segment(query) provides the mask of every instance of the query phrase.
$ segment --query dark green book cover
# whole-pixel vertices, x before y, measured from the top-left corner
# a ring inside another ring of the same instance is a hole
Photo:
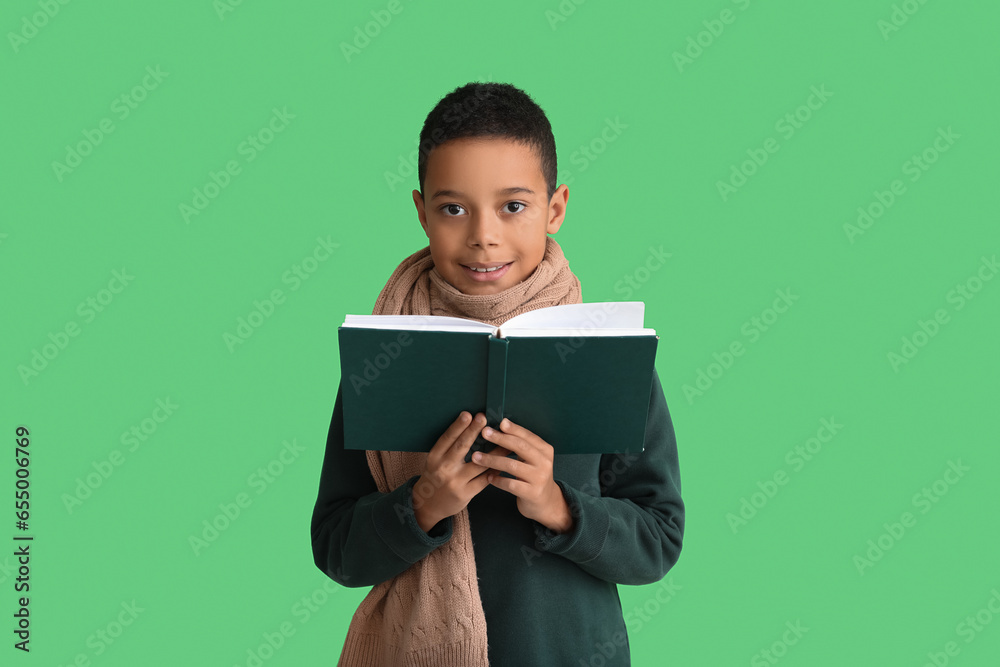
[[[642,328],[642,302],[613,302],[602,304],[578,304],[541,309],[513,319],[497,328],[467,320],[480,330],[408,330],[400,328],[370,328],[360,325],[340,326],[339,335],[346,448],[427,452],[462,410],[486,413],[489,425],[496,427],[504,416],[539,435],[560,454],[642,451],[657,341],[654,331]],[[567,315],[563,327],[552,327],[562,313]],[[414,317],[424,325],[439,318]],[[377,315],[354,318],[376,323]],[[540,318],[548,318],[547,326],[533,326]],[[526,328],[512,326],[521,321]]]

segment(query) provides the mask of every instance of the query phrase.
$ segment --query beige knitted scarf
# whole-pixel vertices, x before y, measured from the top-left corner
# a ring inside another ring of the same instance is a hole
[[[453,533],[451,539],[392,579],[374,586],[358,607],[349,628],[338,667],[398,666],[431,667],[475,667],[488,665],[486,624],[479,589],[467,507],[453,517]],[[537,308],[582,302],[581,286],[557,242],[548,235],[542,262],[527,279],[494,295],[466,295],[445,281],[434,267],[428,246],[406,258],[393,272],[374,305],[373,314],[405,314],[454,316],[482,321],[497,326],[517,315]],[[389,492],[422,472],[428,454],[421,452],[366,451],[370,471],[381,493]]]

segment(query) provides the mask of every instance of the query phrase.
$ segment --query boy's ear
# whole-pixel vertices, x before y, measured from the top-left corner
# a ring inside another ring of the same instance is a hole
[[[412,192],[413,199],[417,212],[420,223],[424,231],[425,235],[430,236],[427,232],[427,224],[426,217],[422,195],[418,189],[414,189]]]
[[[559,229],[565,217],[568,200],[568,188],[565,184],[561,184],[554,193],[549,203],[548,220],[546,230],[547,234],[555,234]]]

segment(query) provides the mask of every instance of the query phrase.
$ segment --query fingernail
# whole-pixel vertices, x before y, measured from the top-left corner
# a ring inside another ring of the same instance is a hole
[[[473,460],[477,462],[481,461],[483,455],[479,452],[475,452],[473,455]]]
[[[482,432],[484,436],[489,436],[493,434],[493,429],[489,427],[485,427]]]
[[[506,428],[510,426],[510,421],[506,418],[504,418],[501,423],[501,427]]]

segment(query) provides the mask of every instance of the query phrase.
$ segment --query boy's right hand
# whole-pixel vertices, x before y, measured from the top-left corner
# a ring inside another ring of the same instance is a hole
[[[479,413],[473,418],[469,412],[463,411],[438,440],[429,452],[424,469],[414,485],[412,496],[415,518],[422,529],[427,532],[440,521],[459,512],[466,507],[469,501],[489,484],[485,471],[490,468],[471,462],[465,462],[465,456],[487,422],[484,413]],[[498,446],[490,452],[503,456],[510,454],[509,450]]]

